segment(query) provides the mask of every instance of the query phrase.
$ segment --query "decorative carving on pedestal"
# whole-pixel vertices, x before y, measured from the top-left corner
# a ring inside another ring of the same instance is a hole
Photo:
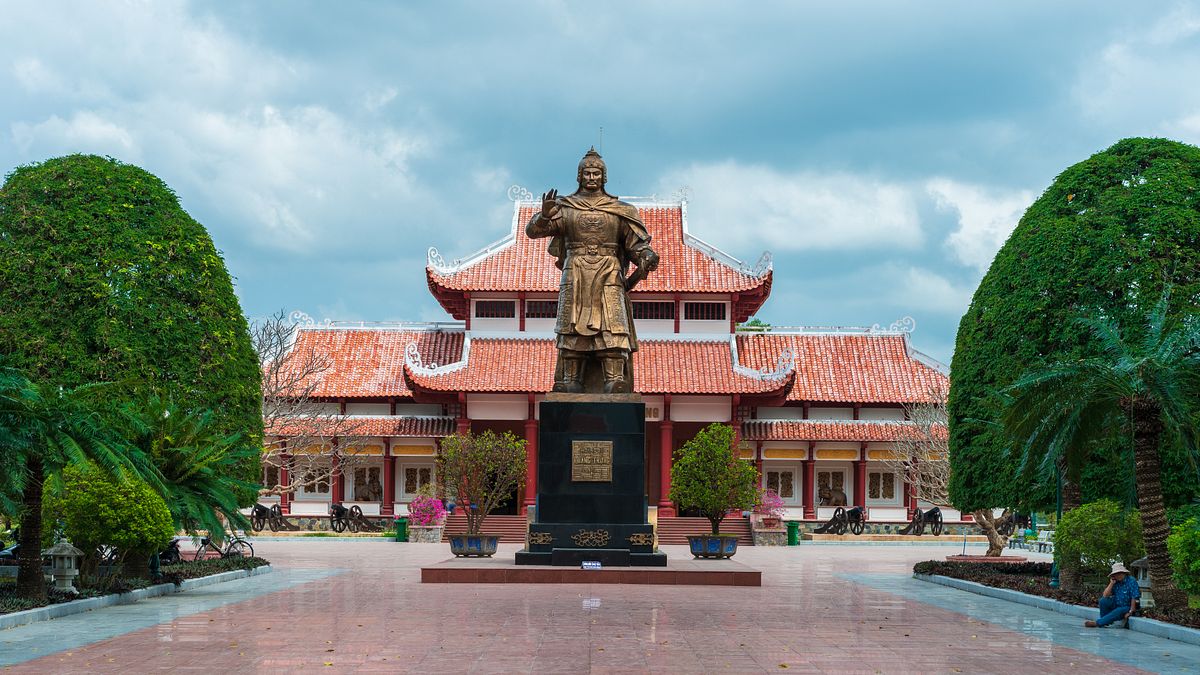
[[[653,545],[653,535],[650,533],[636,533],[630,535],[627,539],[630,544],[636,546]]]
[[[548,545],[554,543],[554,538],[552,534],[547,532],[538,532],[529,534],[529,543],[535,545]]]
[[[606,546],[612,537],[607,530],[599,529],[597,530],[580,530],[571,537],[575,544],[580,547],[587,548],[598,548]]]

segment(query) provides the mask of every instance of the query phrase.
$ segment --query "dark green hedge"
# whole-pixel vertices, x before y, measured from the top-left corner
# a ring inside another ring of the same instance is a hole
[[[995,395],[1024,372],[1056,360],[1080,358],[1098,353],[1085,329],[1073,322],[1080,316],[1111,316],[1125,325],[1141,325],[1131,317],[1144,315],[1160,297],[1165,283],[1175,284],[1172,312],[1193,311],[1200,303],[1200,148],[1164,139],[1126,139],[1063,172],[1027,211],[983,278],[959,327],[952,368],[949,404],[951,473],[950,494],[955,507],[965,510],[1009,506],[1052,508],[1055,499],[1051,479],[1034,485],[1016,478],[1016,463],[995,421],[998,407]],[[1081,481],[1085,502],[1108,495],[1124,502],[1132,494],[1131,462],[1119,445],[1101,450]],[[1164,492],[1169,506],[1185,503],[1197,490],[1196,472],[1174,447],[1164,450]]]
[[[0,190],[0,356],[35,380],[70,387],[91,382],[114,382],[132,392],[155,389],[187,407],[216,410],[222,432],[246,431],[255,443],[261,442],[260,377],[247,326],[223,260],[203,226],[183,211],[174,192],[157,177],[139,168],[107,157],[72,155],[14,169]],[[258,482],[257,457],[247,461],[244,478]]]

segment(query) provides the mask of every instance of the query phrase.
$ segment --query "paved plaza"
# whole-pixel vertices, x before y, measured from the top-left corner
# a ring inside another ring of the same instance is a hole
[[[256,551],[273,561],[274,573],[0,632],[0,664],[11,673],[84,672],[471,672],[838,672],[1003,673],[1196,672],[1200,647],[1117,629],[1084,630],[1079,619],[912,580],[912,563],[958,551],[949,546],[806,545],[793,548],[747,547],[737,553],[740,562],[763,568],[763,587],[420,584],[420,566],[449,558],[445,544],[400,544],[370,540],[295,539],[255,541]],[[682,547],[665,547],[670,556],[687,556]],[[511,557],[517,546],[501,547],[501,554]]]

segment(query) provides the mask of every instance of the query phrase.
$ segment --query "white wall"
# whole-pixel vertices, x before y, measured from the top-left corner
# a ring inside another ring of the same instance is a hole
[[[386,403],[347,403],[346,408],[346,414],[351,415],[390,415],[390,405]]]
[[[799,407],[771,407],[761,406],[756,408],[757,418],[767,420],[798,420],[803,419],[803,409]]]
[[[528,400],[525,395],[515,394],[467,394],[467,408],[469,418],[475,420],[525,420],[528,416]]]
[[[731,398],[727,396],[680,396],[672,396],[670,415],[673,421],[684,422],[729,422],[731,418]]]
[[[635,329],[639,337],[643,336],[666,335],[674,333],[674,320],[652,319],[639,319],[634,321],[635,325]]]
[[[809,412],[809,419],[820,420],[853,420],[853,408],[815,407],[810,407]]]
[[[873,408],[861,407],[859,415],[860,420],[883,421],[900,421],[904,420],[904,409],[899,407],[893,408]]]

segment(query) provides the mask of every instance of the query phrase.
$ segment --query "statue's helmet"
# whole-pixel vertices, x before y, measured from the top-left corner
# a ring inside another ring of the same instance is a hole
[[[584,169],[590,167],[595,167],[601,169],[601,184],[602,188],[606,184],[607,178],[606,166],[601,156],[593,146],[589,150],[583,157],[578,165],[577,176],[577,182],[581,187],[583,180],[582,178]]]

